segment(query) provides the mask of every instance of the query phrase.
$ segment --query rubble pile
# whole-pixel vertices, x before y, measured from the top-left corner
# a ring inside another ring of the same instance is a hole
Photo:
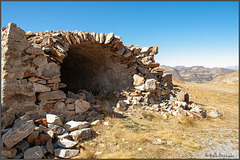
[[[97,134],[90,127],[95,124],[99,122],[99,120],[97,120],[92,123],[85,121],[75,121],[71,120],[64,124],[61,119],[61,118],[53,114],[47,114],[46,117],[39,119],[33,121],[28,119],[26,115],[19,118],[15,120],[13,125],[9,128],[2,130],[2,157],[18,159],[25,158],[23,159],[30,158],[34,159],[45,158],[49,159],[58,158],[71,158],[78,155],[80,152],[81,145],[78,143],[92,138]]]

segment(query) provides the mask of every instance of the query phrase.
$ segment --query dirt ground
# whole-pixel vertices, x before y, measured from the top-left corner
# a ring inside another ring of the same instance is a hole
[[[76,158],[107,159],[121,158],[132,159],[136,158],[141,159],[165,159],[176,158],[174,159],[191,158],[205,159],[224,158],[226,159],[239,157],[239,102],[238,85],[215,84],[211,83],[201,84],[188,82],[184,82],[177,80],[173,80],[174,88],[183,89],[190,94],[190,100],[203,107],[209,112],[214,109],[216,109],[225,115],[221,118],[212,118],[208,117],[201,120],[197,120],[182,124],[177,121],[176,117],[170,116],[165,120],[160,114],[149,111],[144,111],[136,107],[124,112],[118,112],[124,116],[122,118],[112,117],[106,117],[105,121],[93,127],[93,128],[98,134],[94,139],[80,143],[80,145],[84,148]],[[145,118],[139,118],[141,114],[146,114]]]

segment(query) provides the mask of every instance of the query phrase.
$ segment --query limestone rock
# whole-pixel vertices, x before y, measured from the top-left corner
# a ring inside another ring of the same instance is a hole
[[[65,132],[65,128],[61,127],[57,125],[52,124],[48,124],[49,129],[51,129],[55,134],[60,135],[58,134],[63,134]]]
[[[76,100],[75,103],[75,110],[76,114],[82,114],[87,111],[90,107],[89,103],[86,101],[79,99],[80,100]]]
[[[74,141],[80,141],[91,137],[92,135],[92,130],[89,128],[83,128],[85,129],[76,130],[70,133],[70,134],[72,137]]]
[[[66,130],[70,132],[74,130],[85,128],[89,127],[90,125],[90,123],[85,121],[84,122],[74,121],[70,121],[68,122],[63,126]]]
[[[54,155],[61,158],[71,158],[79,154],[80,153],[79,149],[62,149],[58,148],[54,150]]]
[[[153,46],[152,51],[153,53],[157,54],[158,52],[158,47],[157,46]]]
[[[176,95],[176,97],[178,100],[179,101],[185,102],[185,92],[186,91],[182,90]]]
[[[133,76],[134,81],[133,85],[138,86],[144,84],[144,78],[136,74]]]
[[[218,117],[222,117],[223,115],[223,114],[215,109],[216,110],[212,110],[209,114],[208,112],[208,116],[214,118]]]
[[[31,143],[35,141],[39,135],[39,132],[38,131],[34,131],[26,138],[28,139],[26,139],[28,143]]]
[[[127,110],[129,105],[125,102],[123,101],[119,101],[116,105],[117,108],[121,111],[126,111]]]
[[[15,157],[17,153],[17,149],[16,148],[12,148],[10,149],[6,147],[2,147],[1,150],[1,156],[6,157],[11,159]]]
[[[30,148],[24,152],[24,159],[28,158],[29,159],[41,159],[44,155],[42,148],[39,146],[35,146],[31,148]]]
[[[60,118],[60,117],[57,116],[53,114],[48,114],[47,113],[46,118],[48,124],[53,124],[57,125],[62,126],[63,124]]]
[[[78,143],[79,142],[75,142],[67,139],[62,138],[64,139],[58,140],[57,145],[62,148],[71,148],[75,147]]]
[[[141,85],[133,87],[138,90],[143,91],[145,90],[145,84],[143,84]]]
[[[147,53],[149,51],[150,47],[144,47],[141,49],[141,53]]]
[[[114,37],[114,33],[109,33],[106,35],[106,39],[104,44],[108,44],[112,42],[110,41],[112,41]]]
[[[42,101],[45,100],[52,100],[61,99],[65,99],[66,97],[65,93],[63,91],[59,90],[57,91],[53,91],[41,93],[39,94],[38,99]]]
[[[47,87],[47,86],[36,83],[33,83],[34,91],[37,92],[46,92],[51,91],[51,88]]]
[[[3,135],[2,138],[3,143],[9,148],[11,148],[19,142],[24,138],[31,134],[34,130],[35,126],[32,120],[28,121],[19,121],[18,125],[16,125],[12,128],[8,130],[8,132]]]
[[[147,79],[145,83],[145,90],[148,91],[154,91],[156,88],[156,80],[154,79]]]

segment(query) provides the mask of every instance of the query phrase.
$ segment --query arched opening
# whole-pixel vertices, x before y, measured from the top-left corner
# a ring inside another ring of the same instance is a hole
[[[95,95],[101,92],[108,93],[117,90],[119,91],[128,87],[132,84],[133,79],[127,69],[127,66],[116,60],[119,57],[114,57],[112,52],[105,48],[105,49],[99,44],[92,44],[89,42],[84,42],[79,45],[71,46],[67,52],[68,56],[66,57],[61,65],[61,81],[67,85],[64,91],[69,91],[76,92],[80,89],[84,89],[91,92]]]

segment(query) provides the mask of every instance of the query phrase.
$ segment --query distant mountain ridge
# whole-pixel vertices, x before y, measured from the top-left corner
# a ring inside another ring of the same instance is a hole
[[[216,68],[218,67],[212,68],[208,68],[201,66],[194,66],[190,67],[180,66],[170,67],[172,66],[161,65],[160,67],[164,68],[165,70],[164,74],[172,74],[172,77],[176,79],[178,79],[182,81],[187,81],[200,83],[204,83],[212,80],[216,77],[220,75],[224,75],[235,72],[236,70],[224,68]]]

